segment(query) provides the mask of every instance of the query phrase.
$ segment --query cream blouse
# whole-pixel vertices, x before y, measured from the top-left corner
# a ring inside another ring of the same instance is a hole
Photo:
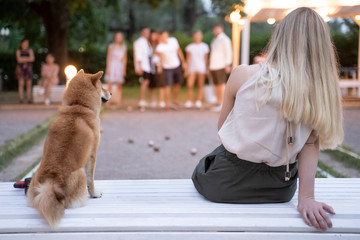
[[[259,70],[240,87],[237,93],[233,108],[218,133],[219,138],[223,145],[230,152],[236,154],[238,158],[257,163],[265,163],[270,166],[275,167],[285,165],[287,156],[286,151],[287,138],[286,129],[287,122],[280,114],[280,108],[282,100],[282,91],[281,84],[275,84],[272,89],[269,99],[265,105],[261,105],[266,88],[264,82],[267,78],[267,74],[263,74],[262,81],[259,81],[256,92],[256,101],[258,101],[258,111],[255,102],[255,85],[257,77],[264,70]],[[310,134],[312,129],[304,123],[290,125],[295,139],[293,144],[289,145],[289,162],[294,163],[298,154],[302,149]]]

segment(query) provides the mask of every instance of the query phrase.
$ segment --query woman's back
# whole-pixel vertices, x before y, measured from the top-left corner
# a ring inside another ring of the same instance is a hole
[[[254,68],[250,66],[242,66],[234,70],[231,77],[235,79],[244,74],[244,71],[248,72],[249,78],[237,91],[233,108],[219,131],[219,137],[222,143],[227,150],[237,155],[238,158],[253,162],[259,163],[263,162],[270,166],[280,166],[286,164],[286,129],[287,121],[281,116],[280,112],[282,100],[282,88],[280,83],[274,82],[271,93],[265,105],[260,106],[266,91],[269,75],[264,68]],[[294,163],[297,155],[303,147],[311,132],[311,129],[304,122],[291,126],[294,134],[295,140],[289,149],[289,157],[290,163]],[[261,73],[261,80],[257,82]],[[269,71],[276,71],[272,69]]]

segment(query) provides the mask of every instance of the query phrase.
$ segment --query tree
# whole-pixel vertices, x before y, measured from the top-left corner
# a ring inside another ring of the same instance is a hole
[[[244,7],[244,5],[245,5],[243,0],[212,0],[212,9],[215,14],[219,15],[224,17],[235,9],[236,5]],[[244,15],[243,11],[241,14]]]
[[[46,37],[48,46],[48,50],[55,56],[56,60],[60,66],[60,69],[64,69],[67,63],[68,59],[67,29],[68,17],[68,10],[67,5],[65,0],[56,0],[52,1],[38,0],[40,1],[23,0],[25,4],[39,16],[40,16],[43,21],[46,33]],[[60,79],[61,83],[65,83],[65,76],[63,71],[60,71]]]

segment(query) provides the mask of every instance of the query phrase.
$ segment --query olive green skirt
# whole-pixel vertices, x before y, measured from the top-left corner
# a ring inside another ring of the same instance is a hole
[[[291,177],[289,181],[285,181],[285,174],[286,166],[275,167],[271,167],[263,163],[254,163],[240,159],[234,154],[226,150],[222,144],[214,151],[203,158],[196,167],[193,173],[192,180],[197,191],[207,199],[214,202],[237,203],[274,203],[287,202],[291,200],[297,188],[297,167],[296,163],[290,165],[290,169]]]

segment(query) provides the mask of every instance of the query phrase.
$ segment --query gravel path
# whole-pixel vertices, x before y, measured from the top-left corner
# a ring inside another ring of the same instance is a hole
[[[343,144],[348,146],[358,153],[360,153],[360,109],[345,109],[344,112],[344,126],[345,136]]]
[[[96,170],[96,179],[133,179],[190,178],[193,170],[200,159],[219,145],[217,138],[217,121],[219,114],[207,111],[200,111],[190,110],[165,112],[147,111],[143,113],[136,111],[131,112],[109,110],[103,115],[102,124],[104,131],[101,137]],[[14,109],[10,108],[0,109],[0,146],[5,141],[29,130],[55,113],[57,109]],[[346,109],[344,113],[345,145],[352,147],[355,151],[360,152],[360,109]],[[9,181],[11,177],[19,174],[42,154],[42,143],[22,156],[1,173],[0,181]],[[147,145],[151,139],[159,149],[158,153]],[[321,154],[327,164],[339,170],[339,165],[331,165],[331,160]],[[356,172],[343,172],[350,177],[358,176]],[[197,155],[191,155],[190,151],[193,147],[197,149]],[[132,144],[128,142],[129,139],[134,140]],[[167,135],[170,139],[166,140]]]
[[[27,132],[35,126],[44,122],[48,118],[52,116],[57,110],[56,108],[34,109],[29,107],[25,109],[17,108],[0,109],[0,145],[3,145],[5,141],[13,138],[20,134]]]
[[[218,114],[211,112],[190,111],[168,112],[152,112],[148,111],[144,113],[137,112],[115,111],[109,111],[104,114],[102,121],[103,132],[97,158],[96,179],[165,179],[190,178],[193,170],[200,159],[219,145],[217,138],[217,124]],[[148,147],[148,141],[154,141],[156,147],[159,147],[159,151],[155,152],[152,148]],[[191,155],[189,151],[193,148],[197,148],[197,155]],[[164,139],[167,135],[171,138],[168,140]],[[130,139],[134,141],[132,144],[127,141]]]

